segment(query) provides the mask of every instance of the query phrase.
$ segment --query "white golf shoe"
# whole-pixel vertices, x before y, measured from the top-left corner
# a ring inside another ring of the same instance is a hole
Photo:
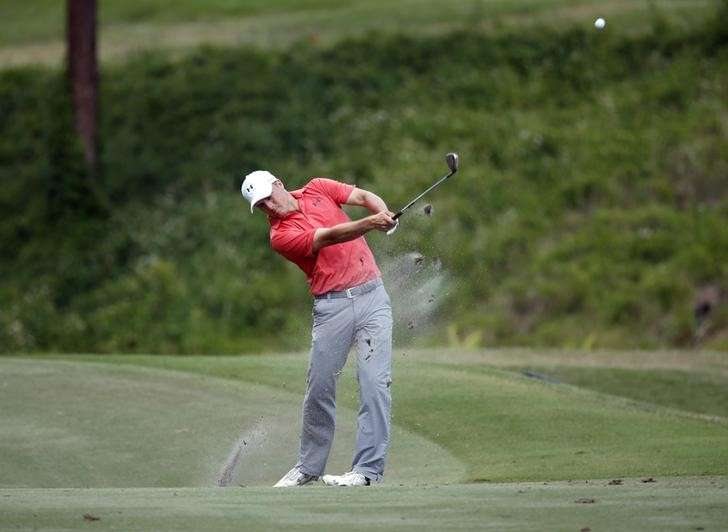
[[[331,486],[370,486],[370,479],[358,472],[354,471],[351,471],[339,476],[333,475],[325,475],[321,478],[325,484]]]
[[[275,484],[274,487],[293,487],[302,486],[318,479],[320,477],[306,474],[301,471],[296,467],[294,467]]]

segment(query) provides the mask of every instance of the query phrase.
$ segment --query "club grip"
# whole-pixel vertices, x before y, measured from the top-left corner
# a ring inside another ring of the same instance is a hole
[[[403,211],[398,211],[392,218],[393,220],[397,220],[403,213]]]

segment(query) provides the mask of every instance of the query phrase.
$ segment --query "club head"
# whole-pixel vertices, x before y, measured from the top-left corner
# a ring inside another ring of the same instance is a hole
[[[458,170],[459,160],[457,153],[452,152],[447,154],[445,158],[447,165],[452,173],[454,173]]]

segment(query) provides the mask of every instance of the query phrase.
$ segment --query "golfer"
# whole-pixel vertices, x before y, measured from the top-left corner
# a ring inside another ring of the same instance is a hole
[[[301,486],[319,479],[323,475],[333,440],[335,427],[335,400],[337,380],[352,344],[356,346],[360,401],[356,447],[351,470],[343,475],[326,475],[322,477],[324,484],[338,486],[365,486],[382,479],[390,437],[392,317],[390,299],[382,284],[380,272],[363,235],[372,230],[386,231],[397,225],[384,201],[373,193],[331,179],[315,178],[299,190],[287,191],[280,180],[267,171],[255,171],[246,176],[240,190],[253,209],[257,207],[269,216],[271,248],[295,264],[305,273],[314,300],[312,340],[306,392],[303,404],[302,429],[298,463],[274,486],[281,487]],[[342,204],[366,207],[373,214],[353,222],[341,208]]]

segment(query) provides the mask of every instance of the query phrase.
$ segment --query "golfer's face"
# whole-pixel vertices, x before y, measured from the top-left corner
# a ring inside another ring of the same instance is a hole
[[[267,198],[260,200],[255,206],[265,212],[268,216],[279,217],[286,213],[286,196],[281,185],[278,183],[274,183],[271,195]]]

